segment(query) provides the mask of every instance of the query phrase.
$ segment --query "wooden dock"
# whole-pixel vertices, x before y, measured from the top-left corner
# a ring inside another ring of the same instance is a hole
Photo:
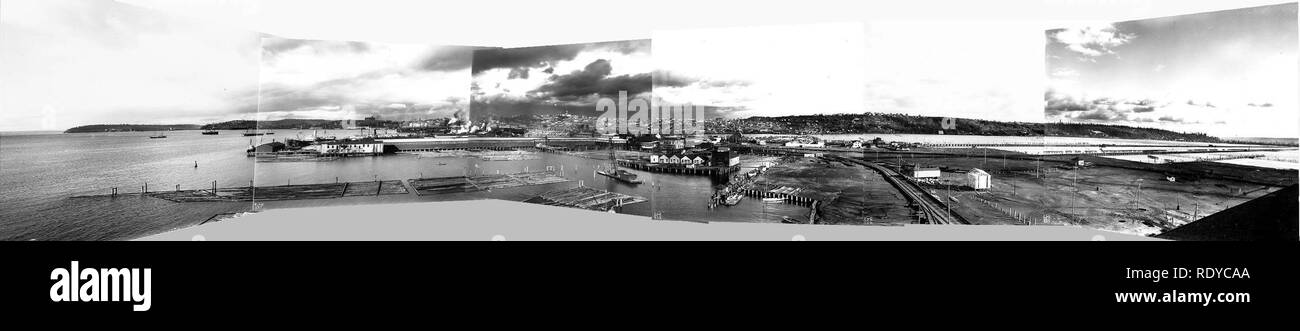
[[[243,201],[265,201],[338,198],[348,196],[373,196],[407,194],[408,190],[400,180],[382,181],[353,182],[337,183],[266,186],[258,187],[236,187],[212,189],[156,191],[140,193],[126,194],[120,193],[115,195],[142,195],[166,200],[174,202],[220,202]],[[116,194],[94,195],[81,197],[110,197]]]
[[[606,211],[619,206],[649,201],[643,197],[627,195],[588,187],[576,187],[574,188],[552,191],[543,194],[526,200],[523,202],[547,205],[586,209],[591,210]]]
[[[456,193],[496,189],[502,189],[525,186],[549,184],[567,182],[572,180],[561,177],[559,173],[550,171],[541,171],[537,172],[524,172],[512,174],[464,176],[429,178],[412,179],[407,181],[419,196],[434,194]]]
[[[688,168],[684,165],[670,164],[653,164],[638,160],[631,160],[619,159],[617,161],[620,167],[625,167],[642,171],[664,173],[688,175],[722,176],[740,171],[741,166],[697,166]]]

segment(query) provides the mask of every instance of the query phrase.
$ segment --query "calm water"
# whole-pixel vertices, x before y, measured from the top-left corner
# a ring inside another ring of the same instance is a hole
[[[629,187],[593,173],[607,162],[554,154],[539,154],[542,159],[514,161],[482,161],[476,158],[433,158],[407,155],[349,158],[323,162],[256,162],[243,154],[251,143],[310,135],[311,131],[279,130],[275,135],[243,138],[240,131],[224,131],[214,136],[200,135],[198,131],[169,131],[166,139],[148,139],[153,132],[70,134],[44,133],[7,133],[0,136],[0,240],[112,240],[129,239],[189,226],[193,226],[217,214],[247,211],[253,207],[249,202],[178,203],[133,195],[147,182],[151,191],[210,188],[214,180],[221,187],[246,186],[251,181],[259,186],[464,175],[468,172],[503,173],[544,170],[548,166],[561,169],[573,182],[457,194],[423,196],[410,195],[265,202],[263,208],[286,208],[349,204],[390,203],[493,198],[519,201],[547,191],[575,186],[580,179],[584,185],[645,197],[652,201],[622,207],[622,213],[648,216],[660,210],[665,219],[707,221],[778,222],[781,216],[807,217],[808,208],[783,204],[766,204],[747,198],[739,206],[708,209],[705,203],[718,181],[709,177],[660,174],[634,171],[648,184]],[[75,196],[106,194],[114,187],[119,188],[119,197],[71,198]],[[353,133],[333,130],[322,134],[345,136]]]

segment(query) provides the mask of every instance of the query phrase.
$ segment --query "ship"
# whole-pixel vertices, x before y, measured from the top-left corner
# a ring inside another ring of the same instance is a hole
[[[267,134],[268,133],[261,132],[257,132],[251,129],[246,131],[243,134],[243,136],[259,136]]]
[[[610,164],[609,171],[597,171],[598,174],[605,176],[626,184],[640,184],[644,181],[639,180],[636,174],[618,168],[618,164],[615,151],[612,147],[609,151]],[[611,146],[612,144],[612,137],[611,139]]]
[[[608,177],[612,178],[620,182],[628,184],[639,184],[643,183],[636,174],[620,169],[615,169],[610,172],[602,171],[597,171],[598,174]]]
[[[156,135],[155,135],[148,137],[151,139],[166,138],[168,137],[160,132]]]
[[[202,135],[215,135],[219,134],[219,132],[215,130],[206,130],[201,132]]]

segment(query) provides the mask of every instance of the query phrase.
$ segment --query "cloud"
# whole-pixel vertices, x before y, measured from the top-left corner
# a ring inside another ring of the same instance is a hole
[[[471,67],[473,58],[473,51],[481,49],[488,49],[483,47],[455,46],[436,46],[431,48],[428,52],[420,58],[417,64],[417,69],[428,71],[454,71],[466,69]]]
[[[408,119],[423,118],[435,113],[451,113],[459,101],[468,96],[470,81],[469,68],[474,47],[320,41],[299,41],[267,38],[262,44],[276,50],[263,52],[274,54],[272,58],[263,58],[261,91],[246,91],[240,99],[248,106],[238,108],[245,113],[257,113],[258,118],[328,116],[335,118],[362,115],[376,115],[391,119]],[[339,110],[350,106],[355,111],[345,112]]]
[[[1096,57],[1110,54],[1114,54],[1113,48],[1123,45],[1136,38],[1136,34],[1124,33],[1117,30],[1113,25],[1107,24],[1052,30],[1048,32],[1051,40],[1064,45],[1067,49],[1087,57]]]
[[[537,68],[554,66],[557,62],[571,60],[588,46],[584,44],[573,44],[571,45],[561,45],[503,49],[478,50],[474,53],[472,74],[477,74],[487,70],[501,68],[511,69],[520,68]]]
[[[370,50],[370,46],[364,42],[344,41],[306,40],[272,37],[270,38],[263,38],[262,46],[263,56],[272,58],[284,53],[297,50],[301,48],[306,48],[318,54],[333,53],[363,53]]]
[[[627,91],[630,96],[652,91],[653,85],[652,75],[648,73],[629,75],[610,76],[613,67],[610,61],[602,59],[588,64],[583,70],[573,72],[567,75],[554,76],[552,82],[542,86],[529,93],[539,99],[554,99],[569,101],[594,95],[616,95],[621,91]]]
[[[650,50],[651,40],[646,39],[580,44],[572,44],[514,48],[480,50],[474,53],[472,73],[476,75],[482,72],[494,69],[502,69],[523,70],[535,68],[539,69],[546,68],[543,72],[552,73],[556,65],[565,61],[572,61],[584,52],[610,52],[621,55],[642,54],[648,54]]]
[[[1050,89],[1044,94],[1045,114],[1048,119],[1087,122],[1098,122],[1112,124],[1133,124],[1138,123],[1150,126],[1197,124],[1210,123],[1216,120],[1222,122],[1221,118],[1227,114],[1227,110],[1219,108],[1209,103],[1197,103],[1193,101],[1177,102],[1163,101],[1149,98],[1143,99],[1120,99],[1103,97],[1087,99]]]

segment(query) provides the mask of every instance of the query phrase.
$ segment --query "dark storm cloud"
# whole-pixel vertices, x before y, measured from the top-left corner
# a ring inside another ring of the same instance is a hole
[[[472,73],[476,74],[488,70],[500,68],[518,69],[547,68],[547,74],[554,72],[552,68],[557,62],[573,60],[580,52],[606,50],[622,54],[649,53],[651,40],[646,39],[608,42],[543,46],[518,48],[478,50],[474,53]]]
[[[478,50],[473,53],[472,73],[476,74],[487,70],[501,68],[536,68],[553,66],[555,62],[573,60],[587,45],[585,44],[575,44],[571,45],[560,45],[519,48],[499,49]]]
[[[570,101],[594,95],[616,95],[621,91],[626,91],[630,96],[652,91],[653,87],[652,75],[648,73],[629,75],[610,76],[613,68],[610,61],[600,59],[589,64],[582,70],[575,71],[566,75],[556,75],[552,81],[530,92],[530,96],[543,99],[552,98],[565,101]]]
[[[1119,100],[1108,98],[1101,98],[1090,100],[1079,99],[1050,90],[1045,93],[1045,114],[1050,117],[1063,117],[1069,119],[1096,121],[1125,121],[1154,122],[1149,119],[1129,116],[1133,114],[1154,112],[1169,105],[1152,99],[1130,100]]]

